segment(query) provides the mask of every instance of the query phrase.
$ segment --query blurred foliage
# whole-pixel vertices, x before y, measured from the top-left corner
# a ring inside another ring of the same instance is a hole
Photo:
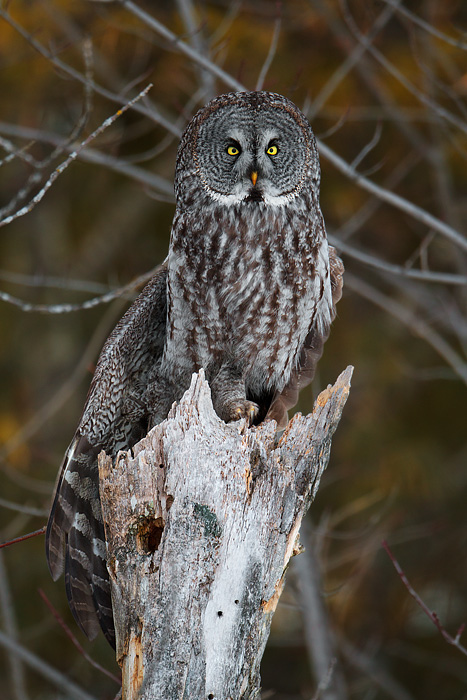
[[[466,386],[459,377],[416,332],[348,286],[312,388],[304,391],[297,410],[311,411],[313,396],[349,364],[356,366],[351,394],[333,444],[331,462],[310,515],[314,525],[313,544],[322,562],[324,595],[339,646],[350,697],[378,700],[389,697],[455,700],[467,697],[467,659],[447,644],[405,590],[380,543],[387,538],[415,589],[453,634],[467,617],[467,508]],[[147,102],[172,124],[175,134],[138,111],[127,111],[89,148],[172,182],[178,135],[191,114],[213,94],[231,90],[220,80],[201,76],[199,68],[119,4],[70,0],[14,0],[8,4],[8,14],[24,29],[22,33],[0,16],[0,136],[24,151],[9,161],[6,147],[0,148],[0,207],[20,208],[36,194],[66,155],[69,136],[77,144],[150,81],[154,84]],[[285,94],[309,112],[316,134],[350,163],[380,130],[379,140],[363,161],[361,172],[461,231],[467,219],[466,130],[457,129],[421,102],[371,56],[360,58],[315,113],[313,103],[358,44],[345,14],[349,12],[362,32],[370,32],[387,3],[357,0],[348,5],[334,0],[290,0],[279,8],[270,0],[248,3],[202,0],[195,7],[195,33],[189,31],[179,10],[184,3],[157,0],[139,5],[195,48],[208,44],[211,58],[234,78],[253,90],[270,47],[279,11],[281,20],[277,47],[263,87]],[[155,187],[110,168],[78,159],[62,174],[33,211],[2,228],[0,239],[0,289],[33,304],[78,303],[126,283],[165,259],[174,201]],[[6,540],[45,525],[55,475],[78,420],[99,348],[127,305],[129,298],[69,314],[30,313],[0,301],[2,388],[0,396],[1,499],[44,511],[39,517],[0,505],[0,540]],[[1,608],[2,629],[16,634],[21,643],[98,698],[114,698],[117,687],[79,655],[37,593],[41,587],[94,659],[115,671],[114,655],[102,637],[91,644],[84,640],[68,610],[63,582],[54,585],[46,567],[43,538],[38,537],[3,550],[4,573],[0,587],[11,594],[12,631]],[[465,253],[414,218],[372,197],[322,158],[322,207],[329,232],[388,262],[403,265],[414,256],[428,269],[467,274]],[[466,50],[425,31],[411,19],[394,12],[372,43],[415,87],[466,122]],[[276,700],[312,698],[317,681],[309,670],[297,577],[292,566],[288,586],[276,616],[262,671],[263,685]],[[466,288],[398,280],[343,254],[351,275],[375,286],[438,329],[461,357],[467,339]],[[406,6],[437,31],[456,38],[466,25],[467,5],[460,0],[419,0]],[[24,667],[26,694],[18,687],[8,652],[0,652],[0,697],[4,700],[64,697],[41,675]],[[345,650],[345,641],[365,654],[369,664],[396,680],[407,695],[391,694]],[[88,98],[83,85],[51,61],[52,55],[118,96],[113,101],[92,90]],[[346,234],[346,224],[365,206],[374,207],[362,225]],[[22,201],[14,201],[35,172],[40,176]],[[86,58],[86,39],[92,44],[92,59]],[[32,44],[38,41],[48,55],[41,55]],[[44,163],[34,168],[23,155]],[[73,133],[84,114],[81,133]]]

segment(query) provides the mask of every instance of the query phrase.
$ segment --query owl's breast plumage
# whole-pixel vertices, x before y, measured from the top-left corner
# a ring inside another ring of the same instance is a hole
[[[219,366],[227,355],[243,368],[246,385],[255,393],[267,388],[268,392],[282,389],[296,364],[305,339],[317,314],[328,313],[327,306],[331,307],[326,243],[319,208],[315,218],[311,217],[309,208],[270,207],[256,202],[231,207],[219,206],[206,207],[202,219],[186,211],[175,217],[169,256],[168,292],[169,300],[168,332],[163,362],[176,374],[188,374],[200,367]]]

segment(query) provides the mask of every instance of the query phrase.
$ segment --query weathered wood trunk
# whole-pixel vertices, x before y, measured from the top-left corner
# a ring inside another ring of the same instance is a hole
[[[117,643],[117,659],[123,670],[123,700],[201,700],[249,700],[260,696],[260,663],[290,558],[300,550],[298,535],[301,521],[316,493],[329,457],[331,441],[348,395],[352,368],[348,367],[338,380],[319,395],[312,414],[304,417],[297,413],[278,440],[273,421],[249,429],[243,421],[226,425],[217,416],[212,407],[210,391],[202,371],[194,376],[189,390],[163,423],[155,427],[131,452],[119,454],[115,464],[103,452],[99,459],[102,504],[106,531]]]

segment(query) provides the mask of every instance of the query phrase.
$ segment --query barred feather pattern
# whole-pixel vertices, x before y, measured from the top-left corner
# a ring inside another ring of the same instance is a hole
[[[167,266],[163,264],[108,338],[101,353],[80,422],[60,469],[46,535],[46,549],[48,562],[52,577],[56,580],[64,569],[67,595],[72,612],[81,629],[92,640],[101,627],[109,642],[115,647],[115,642],[109,580],[106,565],[106,543],[100,503],[97,458],[101,449],[114,458],[120,449],[128,449],[146,434],[148,423],[148,410],[140,399],[151,368],[161,355],[165,336],[166,316],[166,288]]]
[[[192,372],[203,367],[211,387],[214,409],[225,422],[245,417],[253,424],[270,417],[283,426],[301,388],[311,381],[342,292],[343,264],[328,243],[319,203],[320,169],[315,139],[306,118],[289,100],[272,92],[230,93],[216,98],[196,114],[187,127],[179,147],[175,178],[176,206],[168,258],[119,323],[103,347],[80,423],[61,468],[47,531],[47,558],[54,579],[65,569],[66,589],[72,612],[85,633],[92,638],[101,626],[110,644],[115,644],[104,532],[99,496],[97,457],[102,448],[112,456],[134,444],[150,426],[161,422],[189,385]]]

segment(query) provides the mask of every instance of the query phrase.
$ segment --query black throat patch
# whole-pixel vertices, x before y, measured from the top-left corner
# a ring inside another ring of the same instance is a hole
[[[264,201],[263,194],[257,187],[254,187],[250,189],[248,196],[245,200],[247,202],[260,202]]]

